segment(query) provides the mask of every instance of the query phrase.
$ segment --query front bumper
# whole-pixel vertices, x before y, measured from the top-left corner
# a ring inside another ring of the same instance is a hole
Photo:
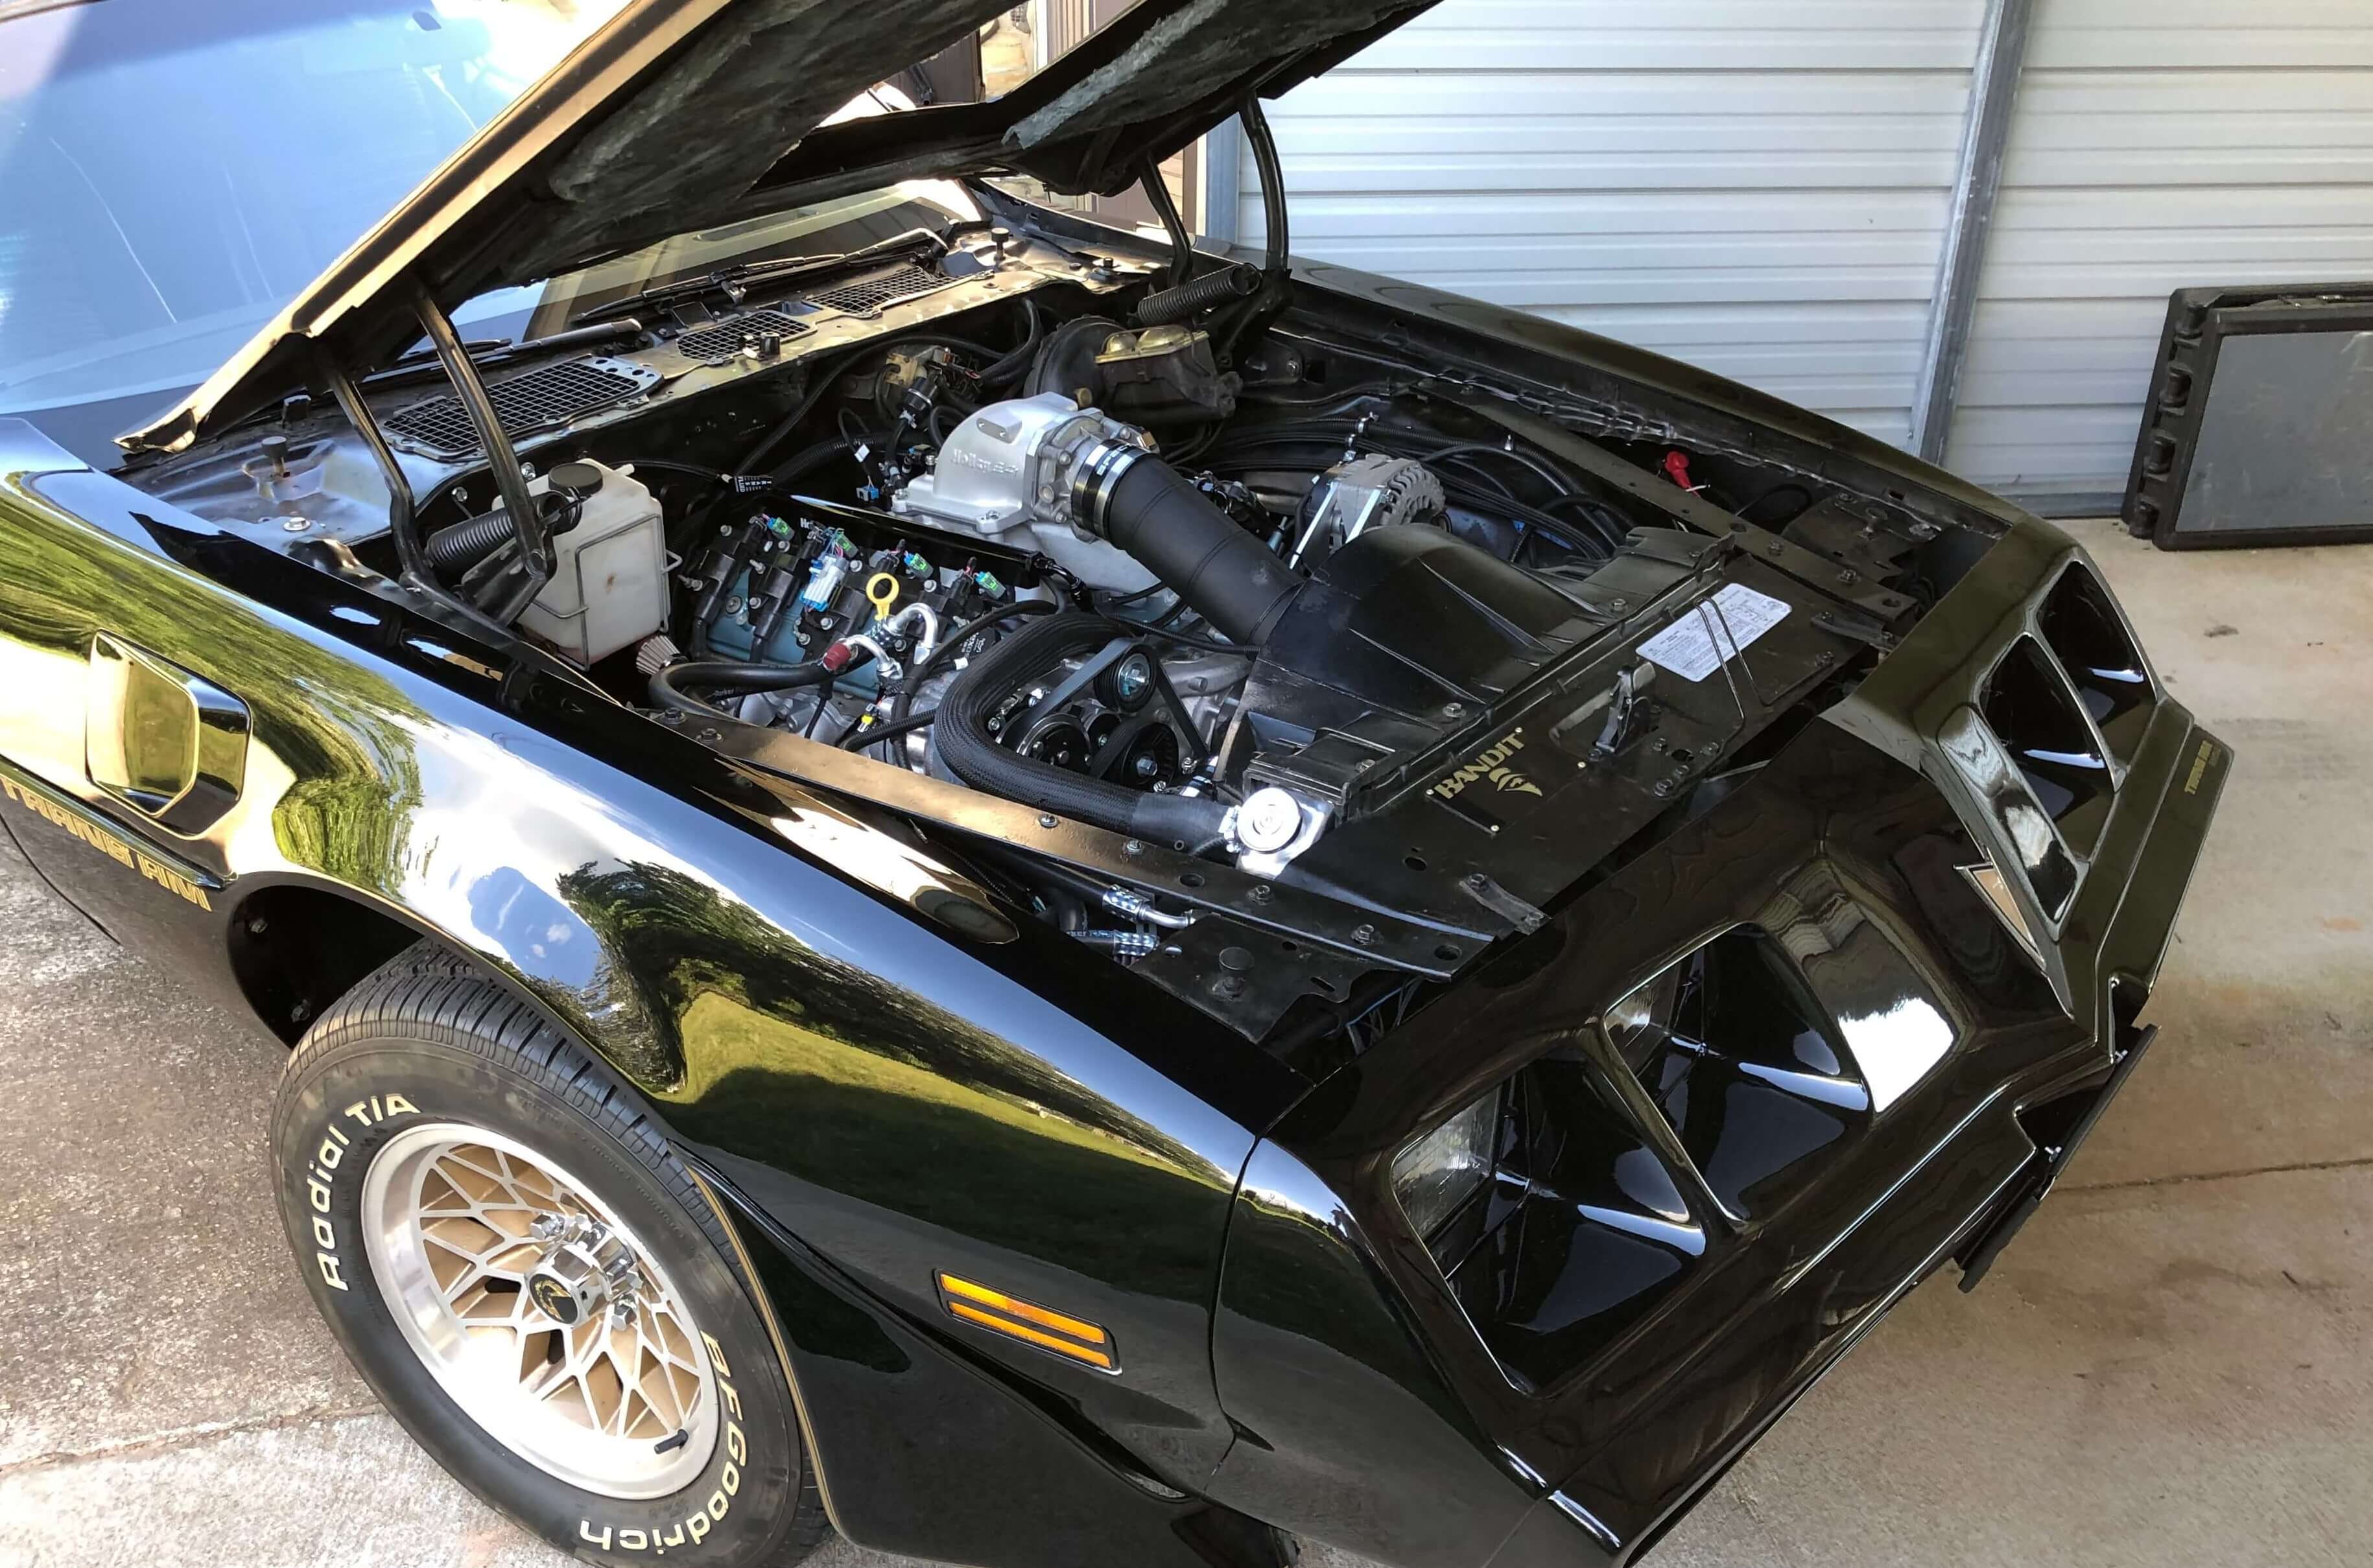
[[[1623,869],[1327,1084],[1253,1156],[1232,1226],[1213,1348],[1222,1404],[1243,1434],[1211,1481],[1210,1496],[1265,1520],[1409,1568],[1526,1568],[1625,1562],[1638,1555],[1909,1289],[1956,1256],[1980,1274],[2041,1199],[2137,1061],[2146,1038],[2138,1024],[2229,764],[2229,752],[2163,693],[2121,739],[2115,797],[2086,830],[2078,873],[2052,908],[2033,958],[1963,876],[1974,860],[2016,867],[2024,850],[1935,745],[1946,716],[1968,707],[2030,603],[2074,558],[2073,545],[2040,526],[2013,534],[1864,683],[1853,706],[1794,739],[1755,782]],[[1636,1297],[1606,1307],[1612,1274],[1577,1251],[1551,1288],[1478,1293],[1449,1283],[1389,1200],[1389,1159],[1409,1137],[1530,1063],[1572,1050],[1613,1000],[1691,950],[1746,928],[1801,959],[1855,1052],[1919,1049],[1903,1086],[1788,1159],[1736,1080],[1704,1139],[1665,1102],[1721,1212],[1693,1212],[1664,1266],[1637,1270]],[[1504,1353],[1565,1312],[1555,1375]]]
[[[1971,1236],[1959,1260],[1962,1272],[1958,1285],[1965,1294],[1976,1288],[2010,1241],[2041,1204],[2141,1061],[2157,1036],[2157,1026],[2139,1027],[2122,1023],[2113,1048],[2114,1061],[2109,1076],[2099,1088],[2082,1097],[2065,1132],[2053,1139],[2039,1139],[2031,1174],[2020,1182],[2016,1195]]]

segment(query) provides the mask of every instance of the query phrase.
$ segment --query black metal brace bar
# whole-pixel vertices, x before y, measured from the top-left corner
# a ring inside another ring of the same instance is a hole
[[[397,583],[422,600],[460,618],[476,633],[502,642],[510,636],[508,628],[490,620],[478,609],[447,590],[427,566],[419,539],[415,498],[409,481],[355,380],[326,345],[316,343],[317,371],[372,457],[389,494],[389,529],[399,561]]]
[[[730,719],[668,713],[658,716],[724,755],[777,775],[1051,858],[1070,866],[1163,898],[1227,914],[1240,922],[1382,967],[1447,980],[1496,938],[1522,929],[1520,923],[1478,906],[1471,920],[1423,921],[1345,904],[1283,881],[1268,882],[1224,864],[1195,857],[822,744],[789,733]]]
[[[1841,580],[1838,564],[1776,534],[1749,523],[1555,423],[1494,398],[1467,396],[1455,401],[1594,478],[1651,505],[1691,531],[1733,540],[1787,575],[1826,597],[1854,605],[1886,622],[1911,607],[1911,598],[1870,584],[1867,579]]]
[[[415,312],[480,441],[501,499],[514,528],[521,581],[499,602],[485,609],[490,618],[506,624],[515,620],[551,579],[555,559],[545,521],[513,447],[502,428],[486,389],[446,313],[425,285],[415,280]]]

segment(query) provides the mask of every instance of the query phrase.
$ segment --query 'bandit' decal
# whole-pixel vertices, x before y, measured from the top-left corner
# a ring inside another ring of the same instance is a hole
[[[1448,802],[1478,782],[1485,783],[1499,793],[1540,796],[1543,792],[1521,772],[1507,766],[1508,761],[1526,747],[1521,726],[1432,786],[1431,793]]]

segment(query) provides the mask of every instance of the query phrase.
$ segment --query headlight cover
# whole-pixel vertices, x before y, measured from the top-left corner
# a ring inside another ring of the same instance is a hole
[[[1432,1245],[1460,1210],[1490,1183],[1495,1167],[1506,1088],[1503,1084],[1470,1103],[1432,1131],[1406,1144],[1391,1164],[1394,1195],[1415,1232]]]

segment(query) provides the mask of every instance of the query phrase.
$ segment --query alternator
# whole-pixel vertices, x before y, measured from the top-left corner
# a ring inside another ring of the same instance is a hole
[[[1440,524],[1445,517],[1445,494],[1439,478],[1416,459],[1373,454],[1337,464],[1320,476],[1305,504],[1289,563],[1309,567],[1371,528],[1415,524]]]

